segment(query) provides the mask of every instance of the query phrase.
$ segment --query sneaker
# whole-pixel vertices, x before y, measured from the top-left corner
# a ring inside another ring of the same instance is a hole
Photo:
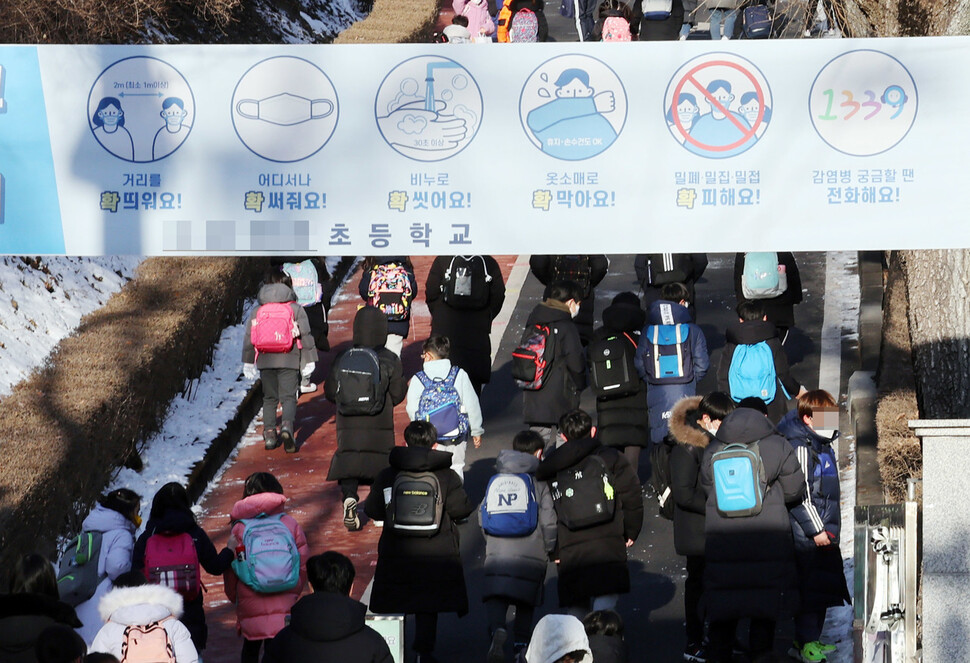
[[[684,651],[683,658],[684,661],[688,661],[694,663],[706,663],[706,653],[701,645],[692,644],[688,644]]]
[[[304,394],[311,393],[315,392],[319,386],[315,383],[307,382],[300,385],[300,393]]]
[[[274,450],[280,446],[280,441],[277,437],[277,433],[274,427],[273,429],[265,429],[263,435],[265,450]]]
[[[358,500],[352,497],[345,498],[343,503],[344,511],[344,516],[343,521],[346,528],[350,531],[356,531],[360,529],[360,520],[357,512]]]
[[[807,29],[803,31],[803,35],[801,35],[805,38],[811,38],[812,35],[810,30]]]
[[[379,528],[383,528],[384,526],[384,521],[382,520],[376,520],[372,521],[374,527]]]
[[[826,661],[826,657],[825,653],[821,648],[821,643],[815,641],[805,643],[799,651],[797,659],[805,663],[817,663]]]
[[[505,644],[507,637],[507,632],[505,628],[497,628],[493,635],[486,659],[487,663],[506,663],[505,650]]]
[[[280,437],[286,453],[295,453],[297,450],[295,439],[292,430],[292,426],[285,423],[281,426]]]

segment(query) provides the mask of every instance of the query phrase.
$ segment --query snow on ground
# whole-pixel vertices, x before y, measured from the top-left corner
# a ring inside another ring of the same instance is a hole
[[[0,360],[4,368],[0,375],[0,398],[9,394],[13,387],[41,365],[55,346],[78,326],[82,317],[104,305],[110,296],[118,291],[132,278],[142,257],[120,256],[92,258],[48,257],[37,259],[36,268],[15,256],[0,257]]]

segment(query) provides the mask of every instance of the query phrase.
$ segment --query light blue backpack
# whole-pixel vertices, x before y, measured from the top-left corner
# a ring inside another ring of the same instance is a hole
[[[734,401],[739,402],[746,397],[758,397],[767,404],[774,400],[779,385],[772,350],[765,341],[749,345],[743,344],[737,345],[734,351],[728,373],[730,395]],[[790,397],[782,384],[781,386],[786,399]]]
[[[716,506],[720,516],[729,518],[753,516],[762,512],[764,488],[766,484],[765,472],[760,454],[759,443],[756,441],[750,444],[730,443],[712,455],[712,465]]]
[[[745,254],[741,280],[742,294],[746,300],[775,298],[788,290],[787,273],[779,270],[778,254],[774,252],[749,252]]]
[[[255,518],[239,520],[244,526],[242,541],[243,551],[237,553],[237,557],[232,563],[232,567],[240,581],[255,591],[262,593],[276,593],[290,590],[298,586],[300,575],[300,554],[293,534],[281,520],[283,513],[270,516],[262,514]]]

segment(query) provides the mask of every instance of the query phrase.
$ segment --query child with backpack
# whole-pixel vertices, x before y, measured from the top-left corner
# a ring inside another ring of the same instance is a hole
[[[775,325],[768,320],[761,302],[757,300],[746,300],[737,305],[738,322],[729,324],[726,330],[726,342],[719,362],[717,374],[717,389],[731,395],[735,402],[751,397],[760,398],[766,405],[771,423],[778,423],[787,411],[789,397],[804,395],[805,389],[791,375],[786,354],[778,337]]]
[[[162,486],[154,496],[145,530],[136,541],[132,561],[132,569],[142,573],[149,582],[166,585],[182,597],[181,621],[190,632],[195,649],[200,653],[206,649],[207,627],[204,611],[201,570],[220,577],[229,567],[236,553],[228,546],[218,552],[208,536],[197,523],[191,508],[191,502],[184,486],[176,481]]]
[[[502,663],[506,661],[505,644],[508,637],[507,624],[509,606],[514,606],[515,612],[512,632],[514,656],[518,656],[528,644],[535,608],[542,604],[545,578],[549,556],[556,548],[557,520],[549,485],[534,478],[545,443],[542,436],[529,429],[515,434],[511,449],[501,449],[496,460],[496,473],[490,480],[478,513],[486,544],[482,593],[487,615],[491,641],[486,663]]]
[[[411,306],[418,293],[418,289],[413,266],[408,256],[389,256],[387,257],[369,257],[364,260],[359,288],[359,292],[366,305],[377,308],[388,319],[386,347],[400,358],[403,347],[403,343],[409,334]]]
[[[148,583],[144,575],[135,570],[118,577],[113,590],[104,596],[99,604],[99,611],[105,623],[91,644],[90,651],[108,653],[124,660],[150,661],[160,663],[198,663],[199,657],[188,629],[180,620],[183,614],[183,601],[181,595],[168,587]]]
[[[459,532],[456,522],[467,518],[475,508],[463,489],[461,479],[450,469],[452,455],[435,449],[437,434],[433,426],[425,421],[411,421],[403,432],[407,447],[394,447],[389,456],[390,466],[378,475],[364,505],[366,514],[372,519],[384,521],[378,548],[378,556],[369,608],[375,613],[415,615],[415,631],[413,648],[417,654],[417,663],[432,663],[436,638],[438,614],[443,612],[468,613],[468,600],[460,552]]]
[[[324,301],[324,285],[330,278],[323,259],[315,257],[288,257],[273,260],[274,265],[279,259],[281,270],[290,277],[297,302],[304,310],[307,316],[310,328],[310,333],[314,340],[314,345],[318,352],[330,350],[328,338],[329,326],[327,319],[329,301]],[[313,393],[316,389],[316,385],[310,381],[310,376],[305,374],[301,376],[300,393]]]
[[[634,469],[638,470],[641,449],[649,444],[649,425],[646,384],[641,380],[636,369],[635,358],[646,316],[637,296],[631,292],[623,292],[615,296],[610,305],[603,312],[603,326],[595,330],[587,350],[590,389],[596,397],[597,423],[597,437],[601,444],[621,450]]]
[[[306,585],[305,561],[309,555],[307,540],[301,526],[283,508],[286,501],[281,484],[271,473],[257,472],[246,478],[242,500],[235,503],[230,514],[232,525],[228,546],[236,551],[236,559],[224,575],[224,585],[227,598],[236,605],[237,631],[243,636],[242,663],[257,663],[261,648],[285,626],[287,616]]]
[[[536,479],[549,482],[557,513],[558,592],[560,605],[568,614],[581,618],[591,610],[614,609],[620,595],[630,591],[630,575],[627,563],[627,548],[631,547],[639,535],[643,519],[643,504],[640,482],[626,458],[615,449],[602,446],[596,439],[591,417],[578,408],[564,415],[558,424],[565,443],[547,454],[536,471]]]
[[[435,427],[438,435],[438,449],[452,454],[452,468],[463,481],[466,450],[469,436],[477,449],[481,446],[483,433],[481,408],[478,397],[465,371],[449,361],[450,341],[446,336],[432,335],[423,344],[423,368],[410,380],[406,402],[406,410],[410,419],[430,421]]]
[[[100,497],[96,505],[82,523],[82,535],[93,535],[98,541],[91,550],[90,562],[97,560],[96,567],[85,563],[79,574],[86,575],[90,573],[96,576],[96,588],[89,598],[76,605],[76,613],[83,626],[77,630],[86,643],[91,642],[102,624],[97,607],[102,596],[112,589],[114,579],[131,569],[134,535],[141,523],[140,511],[141,501],[140,496],[130,489],[120,488]],[[71,551],[66,551],[59,570],[58,586],[63,595],[65,580],[65,559],[71,556]],[[70,574],[77,576],[80,570],[74,569]]]
[[[673,444],[669,448],[668,464],[669,490],[662,505],[669,501],[673,508],[667,512],[672,514],[675,552],[685,557],[686,575],[684,587],[684,605],[687,642],[683,657],[686,662],[702,663],[706,660],[704,648],[705,632],[700,606],[704,588],[706,494],[700,482],[700,471],[704,452],[726,416],[736,408],[730,396],[722,392],[713,392],[703,397],[695,396],[684,398],[675,405],[670,418],[670,439]]]
[[[632,40],[630,24],[631,18],[631,11],[629,6],[621,0],[603,0],[598,9],[598,19],[593,28],[588,40],[593,41],[616,42],[628,42]]]
[[[344,526],[350,531],[359,530],[361,526],[358,514],[358,488],[360,483],[370,484],[388,464],[388,455],[395,444],[394,421],[394,406],[404,400],[407,390],[400,358],[385,347],[388,324],[386,317],[378,308],[367,306],[358,310],[353,323],[353,347],[341,353],[335,358],[324,386],[324,394],[329,401],[336,403],[337,449],[331,461],[327,481],[338,481],[342,496]]]
[[[577,285],[579,289],[577,300],[579,310],[574,320],[584,347],[588,344],[593,332],[595,313],[595,288],[605,278],[609,268],[609,258],[604,254],[583,255],[531,255],[529,261],[531,273],[546,287],[543,294],[543,298],[549,298],[552,284],[558,281],[568,281]],[[579,70],[570,69],[560,77],[557,87],[567,83],[566,78],[572,76]]]
[[[548,35],[548,24],[544,12],[544,3],[537,0],[504,0],[497,16],[497,40],[501,43],[519,43],[546,42]]]
[[[739,305],[745,301],[757,300],[764,306],[763,312],[769,322],[775,325],[778,337],[783,345],[786,341],[790,328],[794,326],[794,306],[802,301],[803,296],[799,270],[792,252],[749,252],[736,254],[734,269],[734,282],[737,301]]]
[[[836,650],[835,646],[820,641],[827,609],[851,601],[844,574],[842,557],[839,545],[841,524],[840,479],[836,453],[832,446],[836,434],[830,438],[822,435],[816,430],[823,427],[820,409],[834,410],[837,417],[837,405],[832,395],[823,390],[812,390],[797,399],[797,409],[787,413],[778,426],[778,431],[786,437],[794,449],[806,481],[806,494],[801,504],[790,512],[799,575],[800,605],[795,620],[795,641],[788,654],[797,660],[811,663],[826,660],[826,655]]]
[[[279,268],[270,268],[257,295],[258,305],[247,321],[242,350],[243,372],[248,379],[255,378],[258,370],[263,392],[263,436],[265,449],[274,450],[282,443],[287,453],[295,453],[297,449],[294,434],[297,400],[302,375],[308,379],[315,368],[317,353],[306,312],[297,302],[290,277]],[[277,432],[277,407],[282,403],[282,421]]]
[[[650,440],[652,444],[661,444],[668,431],[670,413],[674,405],[682,398],[695,395],[697,383],[704,377],[709,367],[709,359],[706,340],[702,329],[693,322],[687,307],[688,289],[682,283],[669,283],[661,287],[661,299],[651,304],[647,325],[643,330],[636,357],[638,373],[647,384],[647,399],[650,423]]]
[[[467,28],[473,38],[495,34],[495,26],[489,14],[487,0],[453,0],[452,6],[456,15],[466,17],[468,20]]]
[[[797,576],[788,510],[803,498],[805,480],[794,451],[766,417],[752,409],[738,408],[725,417],[704,452],[701,467],[701,484],[707,496],[705,526],[704,618],[709,622],[709,648],[706,661],[713,663],[730,663],[738,620],[750,618],[749,647],[752,661],[773,649],[777,618],[792,614],[797,607]]]

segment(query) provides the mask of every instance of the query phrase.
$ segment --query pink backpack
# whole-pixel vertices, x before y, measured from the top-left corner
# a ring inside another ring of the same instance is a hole
[[[187,533],[155,533],[147,539],[145,553],[145,575],[150,583],[166,586],[182,595],[187,602],[197,598],[201,587],[199,559],[193,538]]]
[[[155,622],[145,625],[130,625],[125,628],[121,652],[121,663],[177,663],[173,647],[163,624],[165,620],[161,622]]]
[[[605,19],[602,32],[602,41],[607,42],[628,42],[632,40],[629,22],[621,16],[610,16]]]
[[[251,325],[251,342],[257,353],[257,358],[260,352],[271,353],[287,353],[293,348],[296,327],[293,310],[290,303],[281,303],[271,302],[260,306]]]

